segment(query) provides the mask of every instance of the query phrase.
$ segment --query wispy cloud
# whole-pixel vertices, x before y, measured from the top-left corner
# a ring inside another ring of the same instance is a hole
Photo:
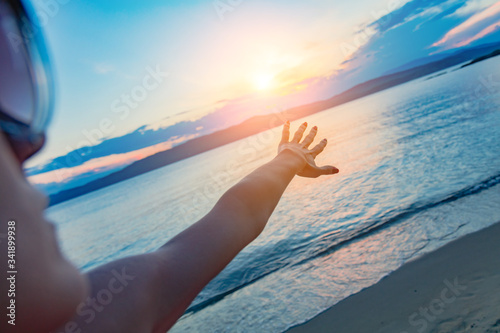
[[[437,47],[441,47],[445,49],[453,48],[467,45],[471,42],[483,37],[495,31],[495,27],[500,19],[500,1],[489,7],[475,14],[459,25],[447,32],[439,41],[435,42],[432,46]]]
[[[489,26],[482,30],[477,34],[470,38],[463,41],[455,45],[459,47],[468,45],[473,42],[481,39],[488,35],[489,35],[495,32],[500,31],[500,19],[499,21]]]
[[[74,179],[86,174],[97,175],[109,171],[123,168],[137,161],[162,151],[168,150],[177,144],[196,137],[196,135],[177,137],[165,142],[148,147],[121,154],[115,154],[103,157],[93,159],[75,167],[59,169],[37,175],[31,176],[28,178],[31,183],[42,187],[59,183],[69,183]]]
[[[418,18],[429,16],[431,14],[438,14],[446,9],[445,8],[451,5],[448,0],[434,0],[428,1],[414,0],[406,3],[401,7],[370,23],[368,26],[376,29],[382,33],[398,28],[406,23],[411,22]]]
[[[457,10],[455,12],[453,15],[460,16],[465,16],[477,13],[489,7],[497,2],[497,0],[469,0],[466,4]]]
[[[93,72],[99,75],[109,75],[111,74],[116,76],[122,79],[129,80],[136,80],[139,78],[124,71],[119,68],[114,64],[107,62],[98,62],[94,63],[89,61],[87,61]]]
[[[101,75],[107,74],[116,70],[114,65],[106,63],[96,63],[98,64],[94,64],[94,72],[96,72],[98,74],[103,74]]]

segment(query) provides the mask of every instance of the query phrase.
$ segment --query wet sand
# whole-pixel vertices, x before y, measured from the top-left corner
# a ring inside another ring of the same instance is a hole
[[[306,323],[290,329],[289,333],[312,332],[359,333],[394,332],[398,333],[425,332],[486,332],[491,333],[500,332],[500,222],[492,226],[454,241],[435,251],[405,265],[374,285],[342,301]]]

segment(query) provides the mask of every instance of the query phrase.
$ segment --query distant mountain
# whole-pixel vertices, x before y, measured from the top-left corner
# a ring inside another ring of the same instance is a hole
[[[50,196],[50,204],[54,205],[79,196],[117,183],[181,160],[247,137],[268,129],[281,125],[276,121],[280,116],[276,114],[252,117],[238,125],[190,140],[173,148],[156,154],[139,161],[119,171],[79,187],[59,192]],[[344,92],[329,99],[290,109],[286,112],[287,118],[292,121],[354,100],[395,86],[442,70],[472,60],[471,64],[481,58],[493,56],[494,52],[500,47],[500,43],[468,49],[457,52],[450,56],[430,63],[374,79],[358,85]]]
[[[408,70],[417,67],[426,65],[430,63],[445,59],[446,58],[451,56],[451,54],[436,54],[438,55],[434,55],[414,60],[396,68],[390,70],[384,73],[383,76],[385,76]]]
[[[171,140],[181,139],[185,136],[204,135],[220,128],[221,121],[224,115],[223,111],[207,115],[195,121],[183,121],[164,128],[154,129],[143,126],[130,133],[115,138],[105,139],[100,142],[102,134],[98,131],[83,131],[88,146],[73,150],[62,156],[56,158],[44,165],[33,167],[26,170],[28,176],[32,176],[60,169],[63,165],[66,168],[76,167],[94,159],[116,154],[121,154],[130,152],[145,148]]]
[[[408,70],[414,68],[432,63],[440,60],[457,55],[465,51],[462,47],[461,49],[441,53],[417,59],[409,62],[398,67],[392,69],[384,73],[383,76],[388,75]],[[477,51],[478,55],[483,55],[487,50],[494,49],[498,48],[498,43],[490,43],[484,44],[474,47],[467,47],[466,50],[472,52]]]
[[[500,49],[498,49],[487,55],[477,58],[466,64],[461,67],[462,68],[469,66],[474,64],[488,59],[496,56],[500,55]]]

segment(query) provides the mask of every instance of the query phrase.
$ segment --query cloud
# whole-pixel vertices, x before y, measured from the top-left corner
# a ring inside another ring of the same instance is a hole
[[[448,5],[452,3],[448,0],[430,0],[425,1],[419,0],[414,0],[404,4],[403,6],[383,16],[368,24],[368,27],[374,28],[382,33],[398,27],[415,19],[427,16],[430,14],[438,14],[445,9],[440,7]]]
[[[468,44],[467,41],[471,42],[483,37],[492,32],[495,31],[494,27],[500,19],[500,2],[497,3],[473,15],[465,21],[447,32],[439,41],[435,42],[432,46],[437,47],[443,47],[446,49],[463,46]]]
[[[137,161],[162,151],[170,149],[175,145],[196,137],[198,135],[190,135],[181,137],[173,138],[168,141],[133,151],[121,154],[115,154],[93,159],[75,167],[65,168],[59,169],[28,177],[28,179],[31,183],[42,187],[59,183],[68,183],[81,176],[85,176],[92,180],[91,177],[109,171],[114,171],[125,167]]]
[[[500,19],[499,21],[489,26],[482,30],[477,34],[464,41],[457,44],[455,45],[459,47],[468,45],[473,42],[480,39],[484,38],[486,36],[498,31],[500,31]]]
[[[106,62],[92,63],[89,62],[93,72],[99,75],[105,75],[112,74],[117,76],[123,79],[130,80],[138,80],[138,78],[123,71],[118,68],[113,64],[107,63]]]
[[[497,2],[497,0],[469,0],[466,4],[457,10],[454,14],[454,15],[459,16],[465,16],[469,15],[474,14],[485,9],[489,7]]]
[[[444,6],[432,6],[434,7],[424,8],[420,9],[420,11],[414,15],[408,16],[400,23],[390,28],[390,30],[398,28],[403,25],[418,19],[422,21],[421,22],[414,30],[418,30],[422,24],[424,24],[429,21],[428,20],[432,19],[446,11],[445,10]]]
[[[99,74],[103,75],[115,71],[115,67],[111,64],[103,63],[96,63],[98,64],[94,64],[94,68],[93,68],[96,73]]]
[[[366,34],[368,38],[361,44],[349,44],[350,51],[340,69],[343,81],[347,81],[351,84],[356,84],[372,79],[405,65],[420,61],[436,53],[455,48],[461,47],[480,40],[484,43],[497,41],[500,35],[497,24],[500,19],[500,2],[491,5],[491,0],[411,0],[390,13],[384,11],[384,15],[372,15],[376,20],[371,20],[363,26],[371,29],[372,33]]]

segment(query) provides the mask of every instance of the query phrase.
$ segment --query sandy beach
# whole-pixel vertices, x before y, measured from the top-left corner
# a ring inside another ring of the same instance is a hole
[[[342,301],[306,323],[288,330],[289,333],[312,332],[344,332],[348,333],[363,332],[395,332],[400,333],[421,332],[500,332],[500,222],[492,226],[454,241],[435,251],[405,265],[376,284]]]

